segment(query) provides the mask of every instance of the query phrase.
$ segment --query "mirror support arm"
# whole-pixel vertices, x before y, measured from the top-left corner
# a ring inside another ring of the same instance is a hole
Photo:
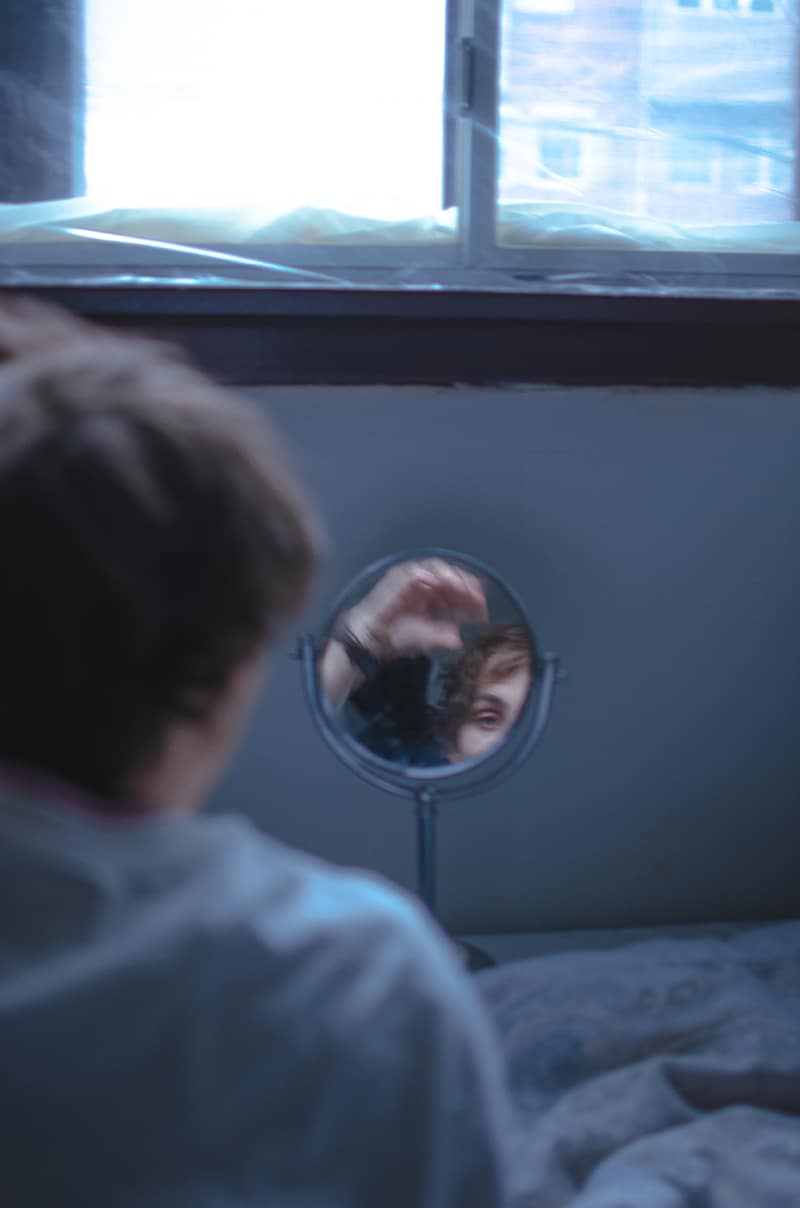
[[[435,917],[436,913],[436,824],[438,812],[437,797],[435,790],[423,785],[416,791],[417,845],[417,861],[418,895]]]

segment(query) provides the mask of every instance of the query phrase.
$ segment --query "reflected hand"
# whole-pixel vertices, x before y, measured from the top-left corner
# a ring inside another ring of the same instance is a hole
[[[419,653],[428,653],[437,649],[460,650],[463,646],[459,626],[463,623],[481,624],[488,621],[488,610],[483,586],[476,576],[441,559],[428,559],[394,565],[362,600],[343,617],[343,624],[371,654],[383,661]]]

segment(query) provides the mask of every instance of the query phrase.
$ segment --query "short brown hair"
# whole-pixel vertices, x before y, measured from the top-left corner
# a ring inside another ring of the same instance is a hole
[[[489,662],[493,660],[492,679],[503,679],[522,667],[528,667],[532,681],[536,675],[538,657],[532,635],[527,627],[520,623],[493,627],[475,639],[453,665],[446,676],[439,728],[442,743],[448,750],[456,746],[459,732],[469,718],[479,681]]]
[[[4,573],[0,590],[0,759],[45,771],[111,800],[124,793],[127,780],[155,756],[171,721],[203,719],[236,668],[275,636],[279,625],[297,612],[306,596],[315,563],[315,525],[261,415],[187,364],[175,349],[149,340],[113,334],[35,304],[0,306],[0,427],[0,543]]]

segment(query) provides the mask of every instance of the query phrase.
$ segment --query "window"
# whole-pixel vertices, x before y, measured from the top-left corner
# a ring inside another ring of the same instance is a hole
[[[682,138],[678,137],[669,142],[668,177],[671,185],[710,188],[714,182],[714,147],[707,140]]]
[[[764,14],[771,15],[775,14],[782,3],[784,7],[783,17],[791,16],[786,10],[794,4],[794,0],[664,0],[679,9],[712,14],[723,13],[732,13],[744,15],[751,14]]]
[[[548,179],[561,179],[578,180],[581,175],[581,144],[578,136],[567,132],[541,135],[539,146],[539,175]]]
[[[520,11],[539,14],[556,15],[565,15],[573,12],[575,5],[575,0],[519,0],[518,7]]]
[[[387,20],[386,7],[372,0],[223,0],[85,0],[88,85],[86,120],[86,182],[90,196],[119,198],[131,206],[169,206],[258,204],[280,216],[310,204],[376,220],[401,221],[440,210],[445,9],[429,0],[403,0],[402,20]]]
[[[800,275],[800,204],[795,179],[800,44],[798,0],[407,0],[291,0],[9,0],[14,36],[0,52],[0,80],[14,78],[14,88],[0,89],[0,253],[0,280],[64,278],[314,284],[482,285],[569,272],[608,274],[683,272]],[[40,42],[50,48],[37,65],[31,58]]]
[[[792,151],[789,145],[781,145],[765,140],[757,150],[743,150],[739,156],[739,186],[743,191],[775,193],[786,196],[792,189]]]
[[[501,151],[498,227],[499,244],[512,248],[542,246],[542,225],[548,241],[568,242],[564,234],[572,227],[584,264],[589,245],[621,248],[626,240],[654,252],[693,247],[757,252],[766,244],[800,252],[792,176],[796,123],[797,7],[788,5],[779,19],[757,23],[712,18],[711,0],[704,0],[706,20],[686,19],[678,9],[690,6],[668,2],[589,6],[569,22],[567,32],[519,15],[508,2],[503,25],[499,131]],[[528,165],[527,140],[536,132],[545,108],[551,127],[569,128],[583,140],[581,179],[563,180],[560,192],[554,193],[553,179],[532,178]],[[758,162],[756,183],[742,184],[743,152]],[[561,216],[562,229],[555,233],[551,203],[556,196],[570,207]]]

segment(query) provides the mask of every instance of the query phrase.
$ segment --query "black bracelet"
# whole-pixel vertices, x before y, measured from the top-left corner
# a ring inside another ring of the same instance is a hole
[[[381,668],[381,664],[354,633],[349,629],[344,627],[336,633],[336,639],[342,646],[351,664],[357,669],[368,679],[373,677]]]

